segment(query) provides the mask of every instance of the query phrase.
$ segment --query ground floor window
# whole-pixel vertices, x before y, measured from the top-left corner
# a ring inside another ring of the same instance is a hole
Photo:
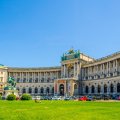
[[[26,89],[24,87],[22,91],[24,92],[22,93],[26,93]]]
[[[54,94],[54,86],[52,89],[52,94]]]
[[[41,88],[41,92],[43,95],[44,91],[44,88]]]
[[[113,89],[114,87],[112,83],[110,86],[110,91],[112,94],[114,90]]]
[[[104,88],[104,93],[107,93],[107,85],[105,83]]]
[[[38,93],[38,88],[36,87],[35,89],[35,93]]]
[[[89,88],[87,87],[89,86],[86,86],[85,91],[88,95]]]
[[[118,83],[117,86],[117,92],[120,93],[120,83]]]
[[[47,87],[46,92],[48,95],[50,91],[49,88],[49,87]]]
[[[32,88],[29,88],[29,92],[31,95],[32,91]]]
[[[101,87],[102,86],[98,85],[98,93],[102,92],[101,91]]]
[[[94,93],[95,93],[95,87],[93,85],[91,88],[91,92]]]

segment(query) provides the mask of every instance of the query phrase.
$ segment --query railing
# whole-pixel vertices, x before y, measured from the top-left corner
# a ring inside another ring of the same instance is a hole
[[[110,78],[120,76],[120,72],[117,71],[113,73],[101,74],[99,75],[97,74],[93,76],[86,76],[81,79],[83,80],[95,80],[108,78],[112,77]]]

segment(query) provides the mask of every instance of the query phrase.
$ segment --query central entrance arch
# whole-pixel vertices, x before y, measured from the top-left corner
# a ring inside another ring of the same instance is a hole
[[[64,85],[62,84],[61,83],[59,87],[60,95],[64,95]]]

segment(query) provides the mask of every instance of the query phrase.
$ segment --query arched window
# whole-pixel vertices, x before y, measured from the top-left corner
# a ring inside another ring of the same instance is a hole
[[[101,87],[102,86],[98,85],[98,93],[102,92],[101,91]]]
[[[36,78],[35,81],[35,83],[38,83],[38,78]]]
[[[29,83],[32,83],[32,78],[30,78],[29,81]]]
[[[42,95],[44,92],[44,88],[42,86],[41,91]]]
[[[107,93],[107,85],[105,83],[104,88],[104,93]]]
[[[46,88],[46,93],[49,93],[49,87]]]
[[[26,78],[24,78],[23,81],[23,83],[26,83]]]
[[[42,78],[41,80],[42,84],[44,82],[44,78]]]
[[[32,88],[29,88],[29,92],[31,95],[32,91]]]
[[[22,90],[22,93],[26,93],[26,89],[24,87]]]
[[[47,80],[48,84],[50,82],[50,78],[48,78]]]
[[[85,91],[88,95],[89,90],[88,86],[87,85]]]
[[[114,91],[114,89],[113,91],[114,87],[112,83],[110,86],[110,92],[113,93]]]
[[[120,83],[118,83],[117,86],[117,92],[120,93]]]
[[[92,84],[91,91],[93,93],[95,93],[95,88]]]
[[[35,93],[38,93],[38,89],[39,88],[35,87]]]

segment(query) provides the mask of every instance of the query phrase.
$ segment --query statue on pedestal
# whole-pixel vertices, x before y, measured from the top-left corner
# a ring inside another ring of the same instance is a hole
[[[6,97],[10,94],[15,94],[13,95],[20,96],[18,94],[18,90],[16,90],[16,83],[14,78],[13,77],[9,77],[7,81],[7,85],[8,86],[4,87],[4,96]]]

